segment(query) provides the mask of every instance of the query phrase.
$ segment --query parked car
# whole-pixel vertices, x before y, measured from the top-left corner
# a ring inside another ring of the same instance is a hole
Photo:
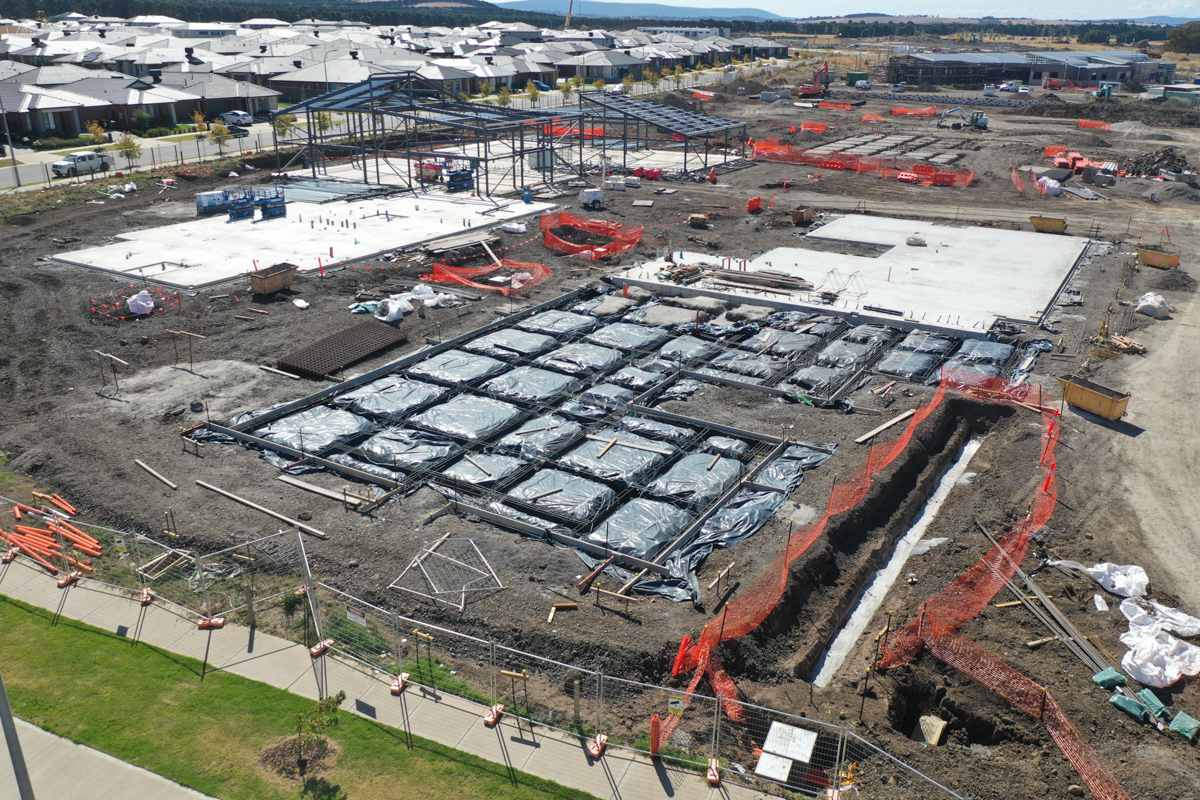
[[[894,84],[891,91],[894,93],[901,93],[905,92],[906,88],[905,84]]]
[[[108,170],[110,166],[106,156],[100,153],[91,152],[71,154],[67,155],[63,160],[55,162],[50,167],[56,176],[64,177],[68,176],[73,177],[80,174],[90,174],[95,172]]]
[[[248,113],[244,111],[227,111],[218,116],[225,124],[242,125],[247,125],[253,123],[253,117]]]
[[[868,80],[860,80],[855,82],[855,88],[862,90],[870,90],[872,87],[872,83]]]
[[[1008,81],[1003,83],[998,87],[999,91],[1008,92],[1013,92],[1017,91],[1017,86],[1015,82],[1011,81]]]
[[[531,81],[539,91],[550,91],[551,87],[543,82],[535,80]]]
[[[236,125],[229,125],[228,127],[231,138],[243,138],[249,136],[251,132],[247,129]]]
[[[1027,95],[1032,94],[1032,90],[1030,86],[1023,85],[1017,89],[1019,94],[1023,94]]]

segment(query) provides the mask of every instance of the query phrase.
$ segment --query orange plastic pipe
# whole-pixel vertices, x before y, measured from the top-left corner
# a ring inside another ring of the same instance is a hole
[[[17,505],[13,505],[13,512],[16,520],[20,521],[22,518],[20,507]]]
[[[23,543],[19,541],[13,541],[13,544],[19,548],[36,561],[48,569],[51,575],[57,575],[59,570]]]
[[[98,540],[82,531],[69,523],[60,520],[56,522],[58,526],[75,534],[94,547],[98,548],[102,545]]]
[[[78,513],[75,507],[56,494],[52,494],[50,498],[53,503],[65,511],[73,516]]]
[[[94,569],[86,564],[79,561],[67,555],[66,559],[70,564],[80,569],[93,574]]]
[[[44,554],[51,557],[57,557],[58,553],[60,549],[58,545],[47,541],[30,537],[26,537],[14,535],[9,538],[15,542],[22,542]]]
[[[61,535],[78,547],[90,550],[99,550],[99,545],[94,543],[90,538],[79,536],[66,530],[63,525],[47,522],[51,530]]]

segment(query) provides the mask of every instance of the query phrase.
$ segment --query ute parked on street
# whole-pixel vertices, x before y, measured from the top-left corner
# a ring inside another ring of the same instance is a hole
[[[52,172],[59,177],[74,177],[80,174],[89,174],[99,171],[106,171],[111,166],[103,154],[94,152],[69,154],[63,160],[55,162],[51,165]]]

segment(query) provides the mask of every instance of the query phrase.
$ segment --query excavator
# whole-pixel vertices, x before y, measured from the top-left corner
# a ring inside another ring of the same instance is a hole
[[[987,132],[989,121],[983,111],[975,110],[968,112],[961,107],[957,107],[943,112],[938,119],[936,127],[941,128],[949,127],[955,130],[966,128],[982,132]],[[956,121],[948,122],[950,117],[959,117],[964,121],[960,122]]]
[[[830,81],[829,74],[828,61],[822,63],[815,72],[811,83],[797,86],[795,91],[798,96],[814,96],[819,95],[823,97],[828,97],[828,85]]]

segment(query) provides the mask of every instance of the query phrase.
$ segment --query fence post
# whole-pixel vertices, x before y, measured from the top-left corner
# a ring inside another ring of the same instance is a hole
[[[721,706],[721,699],[719,696],[714,699],[714,717],[712,737],[712,749],[711,758],[715,759],[719,759],[719,739]]]
[[[596,734],[604,733],[603,720],[603,698],[604,676],[603,672],[597,672],[597,698],[596,721]]]
[[[842,766],[844,755],[846,729],[844,725],[839,725],[838,740],[836,751],[832,785],[836,791],[840,790]],[[838,795],[834,794],[835,798]]]
[[[496,644],[494,640],[489,640],[490,659],[489,680],[489,698],[494,701],[497,699],[498,690],[496,658]]]

